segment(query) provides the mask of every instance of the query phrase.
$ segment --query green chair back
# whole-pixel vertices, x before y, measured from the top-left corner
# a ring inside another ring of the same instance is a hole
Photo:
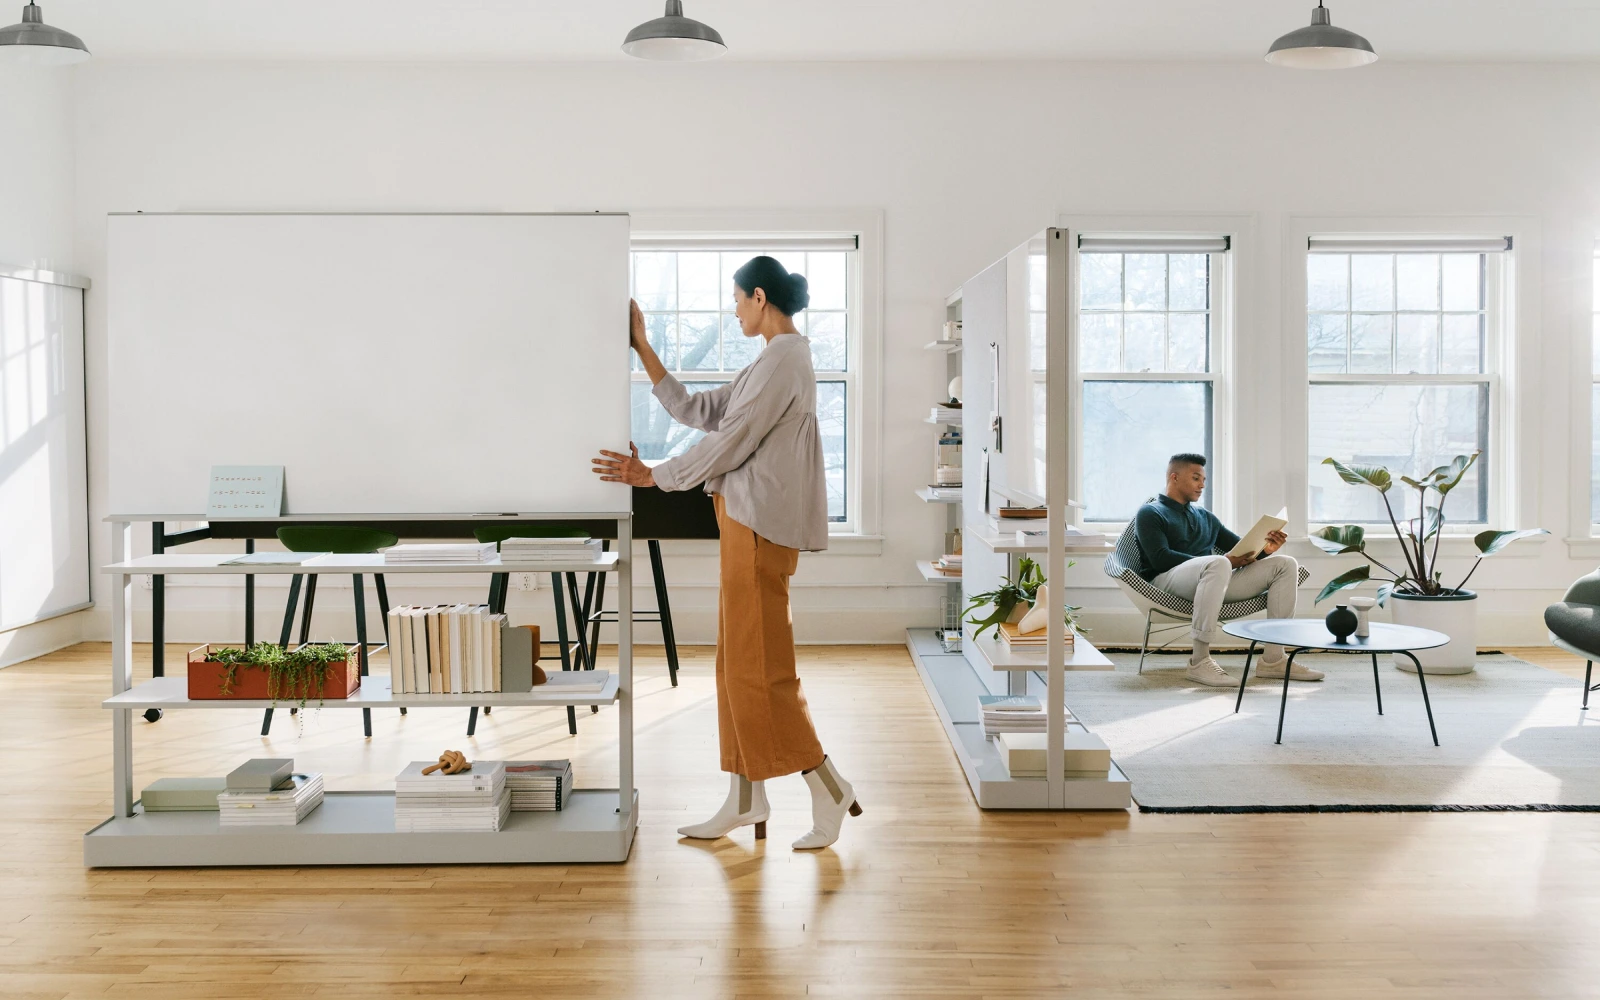
[[[509,538],[587,538],[591,534],[586,529],[562,522],[548,522],[544,523],[517,525],[496,525],[480,527],[474,530],[474,538],[481,543],[492,542],[497,544]]]
[[[285,548],[293,552],[328,552],[342,554],[369,554],[398,543],[399,537],[394,533],[361,526],[323,525],[289,525],[277,529],[276,535]]]

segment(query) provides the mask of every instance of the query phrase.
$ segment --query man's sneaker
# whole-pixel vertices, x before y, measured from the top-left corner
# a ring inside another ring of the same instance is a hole
[[[1267,679],[1283,679],[1287,662],[1287,657],[1271,663],[1262,662],[1257,672],[1258,678]],[[1323,672],[1306,667],[1302,663],[1296,662],[1289,674],[1291,680],[1300,681],[1321,681],[1326,676]]]
[[[1184,676],[1187,680],[1204,686],[1221,687],[1229,687],[1234,686],[1238,683],[1216,663],[1212,657],[1208,656],[1199,662],[1191,664]]]

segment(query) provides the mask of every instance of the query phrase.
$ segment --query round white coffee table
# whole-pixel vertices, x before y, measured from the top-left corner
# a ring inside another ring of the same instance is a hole
[[[1377,656],[1381,653],[1401,654],[1417,663],[1413,650],[1433,648],[1449,643],[1449,637],[1439,632],[1419,627],[1373,622],[1369,626],[1370,635],[1365,637],[1350,636],[1343,642],[1338,641],[1319,619],[1259,619],[1234,621],[1223,625],[1223,632],[1251,642],[1241,679],[1235,712],[1239,711],[1251,663],[1258,644],[1282,645],[1288,650],[1276,742],[1281,745],[1290,674],[1296,654],[1310,650],[1350,654],[1370,654],[1379,714],[1383,714]],[[1421,688],[1431,734],[1435,747],[1439,745],[1427,691],[1425,673],[1418,664],[1417,675]]]

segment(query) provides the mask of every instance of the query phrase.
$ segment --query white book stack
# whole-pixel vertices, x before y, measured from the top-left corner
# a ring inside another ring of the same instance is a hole
[[[984,695],[979,697],[984,735],[990,739],[1002,733],[1046,733],[1047,716],[1040,700],[1034,696]],[[1072,721],[1072,715],[1068,711],[1065,717],[1068,722]]]
[[[487,606],[461,604],[426,607],[404,606],[390,609],[388,621],[391,689],[396,694],[502,692],[503,688],[502,629],[509,625],[506,614],[491,614]]]
[[[438,564],[492,562],[496,555],[494,543],[409,543],[395,545],[383,551],[385,564]]]
[[[516,811],[561,811],[571,796],[573,777],[570,759],[539,761],[505,761],[506,783],[511,792],[511,810]]]
[[[441,770],[424,775],[422,770],[435,762],[413,762],[396,777],[395,828],[397,832],[497,832],[505,823],[511,808],[511,792],[507,786],[504,761],[473,761],[471,771],[445,775]]]
[[[224,829],[294,826],[322,803],[324,794],[324,776],[317,774],[292,774],[288,784],[271,791],[224,790],[217,795],[220,827]]]
[[[1002,733],[997,736],[997,748],[1011,778],[1042,778],[1046,777],[1047,737],[1042,733]],[[1070,778],[1093,777],[1104,779],[1111,762],[1109,748],[1096,736],[1082,729],[1069,728],[1064,732],[1063,775]]]
[[[509,538],[500,543],[500,556],[503,564],[530,565],[592,561],[602,554],[602,544],[599,539],[575,538]]]
[[[961,407],[944,404],[935,404],[931,411],[931,418],[934,422],[957,424],[961,424],[963,411]]]

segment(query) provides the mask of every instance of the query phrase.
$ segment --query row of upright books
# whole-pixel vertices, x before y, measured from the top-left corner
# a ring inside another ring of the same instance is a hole
[[[430,693],[493,692],[518,689],[504,686],[505,640],[502,634],[509,624],[505,613],[491,613],[486,605],[459,604],[426,607],[406,606],[390,609],[388,626],[392,690],[395,694]]]

